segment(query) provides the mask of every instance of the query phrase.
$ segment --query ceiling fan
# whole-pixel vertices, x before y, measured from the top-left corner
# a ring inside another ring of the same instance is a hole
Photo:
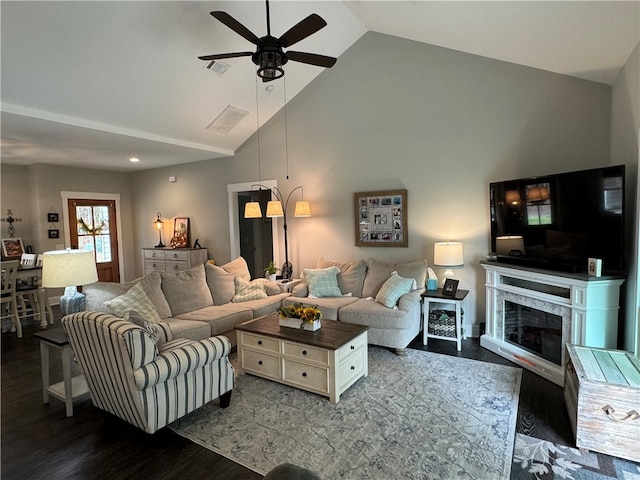
[[[315,33],[327,25],[326,21],[315,13],[310,15],[292,27],[279,38],[271,36],[270,27],[269,0],[266,5],[267,35],[259,38],[242,24],[224,11],[211,11],[211,15],[241,36],[258,47],[254,53],[249,51],[209,55],[197,57],[201,60],[207,61],[228,58],[251,56],[253,63],[258,66],[257,75],[266,82],[281,78],[284,74],[283,67],[289,60],[327,68],[331,68],[336,62],[337,58],[316,54],[289,50],[285,53],[283,50]]]

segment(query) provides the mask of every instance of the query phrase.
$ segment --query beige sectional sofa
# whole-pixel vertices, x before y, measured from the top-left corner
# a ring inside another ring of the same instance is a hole
[[[369,326],[368,343],[390,348],[399,354],[403,354],[407,346],[418,334],[422,329],[421,310],[421,294],[424,290],[427,273],[427,260],[393,264],[385,263],[374,259],[351,262],[337,262],[320,258],[315,269],[303,269],[303,281],[293,289],[292,296],[282,300],[285,305],[297,303],[317,305],[323,311],[323,318],[332,319]],[[336,273],[337,289],[333,295],[314,296],[309,283],[309,276],[313,277],[318,271],[327,271],[329,277],[331,269]],[[389,294],[389,284],[398,283],[408,284],[397,279],[410,279],[415,282],[408,289],[392,292],[397,295]],[[395,276],[391,272],[398,272]]]
[[[291,293],[282,293],[278,285],[265,279],[258,279],[251,281],[249,271],[245,261],[240,257],[227,265],[218,266],[207,263],[182,272],[153,272],[138,280],[124,284],[99,282],[85,286],[83,290],[86,296],[86,310],[91,311],[100,311],[123,316],[129,310],[136,311],[135,302],[129,303],[130,307],[118,307],[114,312],[114,305],[121,302],[134,285],[139,284],[157,312],[161,320],[167,322],[174,338],[184,338],[194,340],[206,339],[212,336],[221,335],[228,337],[232,345],[236,345],[235,325],[275,311],[280,307],[284,298],[288,297]]]

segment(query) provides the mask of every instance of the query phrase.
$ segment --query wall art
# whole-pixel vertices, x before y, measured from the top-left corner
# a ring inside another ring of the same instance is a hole
[[[407,202],[407,189],[394,190],[354,193],[355,231],[355,245],[363,247],[408,247]]]

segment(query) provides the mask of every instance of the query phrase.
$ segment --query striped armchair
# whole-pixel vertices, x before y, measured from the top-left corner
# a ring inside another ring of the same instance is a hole
[[[229,404],[234,382],[234,371],[228,359],[231,347],[227,337],[219,336],[197,341],[182,339],[172,340],[167,323],[156,324],[157,343],[148,330],[124,319],[105,313],[83,311],[63,317],[62,324],[68,335],[71,346],[86,378],[94,405],[140,428],[148,433],[152,433],[210,401],[219,397],[221,407],[226,408]]]

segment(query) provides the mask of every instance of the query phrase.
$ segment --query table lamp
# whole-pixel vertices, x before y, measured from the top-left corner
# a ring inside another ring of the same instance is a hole
[[[461,242],[448,242],[437,242],[434,246],[434,266],[445,268],[444,277],[449,278],[454,276],[452,269],[463,267],[463,250]]]
[[[43,260],[42,264],[43,272],[42,287],[47,288],[65,288],[64,294],[60,298],[60,307],[63,315],[78,312],[85,309],[86,302],[85,295],[77,291],[76,286],[98,282],[97,270],[93,251],[67,249],[67,250],[50,251],[43,254]]]

